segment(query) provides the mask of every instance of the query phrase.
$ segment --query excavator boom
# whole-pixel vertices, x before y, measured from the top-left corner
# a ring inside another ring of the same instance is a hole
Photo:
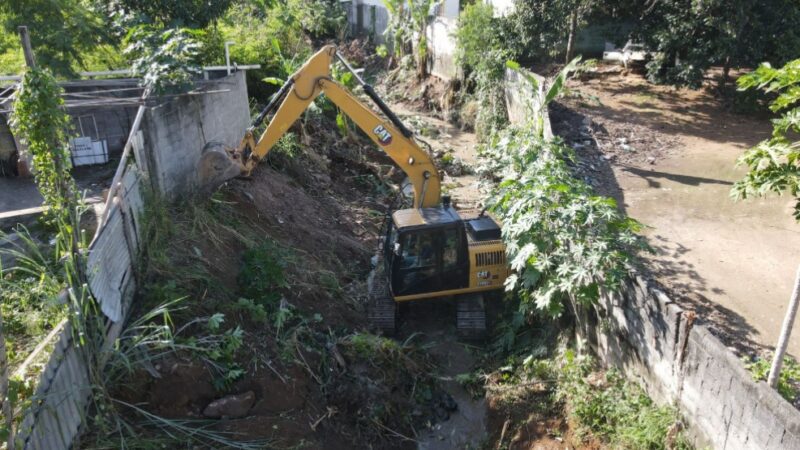
[[[414,208],[432,207],[439,204],[441,191],[439,174],[429,154],[417,145],[411,133],[377,95],[372,87],[359,77],[337,52],[335,46],[329,45],[324,47],[314,55],[296,72],[292,75],[273,98],[269,105],[260,113],[246,133],[239,146],[231,155],[232,159],[239,167],[241,174],[248,175],[269,152],[318,95],[324,94],[361,129],[407,174],[414,191]],[[372,99],[388,119],[384,119],[332,78],[330,68],[337,57],[355,76],[367,95]],[[218,158],[210,155],[205,159],[213,162],[214,169],[201,166],[201,174],[212,172],[229,172],[229,168],[220,167]],[[253,132],[274,110],[274,115],[262,135],[257,140]],[[206,178],[215,178],[215,175],[201,175]]]

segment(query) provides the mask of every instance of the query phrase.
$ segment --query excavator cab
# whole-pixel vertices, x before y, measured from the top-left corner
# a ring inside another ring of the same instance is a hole
[[[477,339],[483,338],[486,328],[484,293],[502,290],[509,272],[506,262],[500,224],[484,211],[470,210],[457,210],[450,206],[449,198],[444,197],[441,206],[395,210],[387,221],[387,231],[383,246],[381,274],[370,291],[370,317],[374,325],[389,335],[395,332],[397,305],[404,302],[447,297],[454,298],[457,306],[456,324],[459,334],[464,338]]]
[[[388,263],[387,272],[391,278],[391,291],[395,298],[418,298],[429,293],[457,290],[469,287],[469,257],[465,232],[462,220],[454,208],[448,206],[439,208],[404,209],[394,212],[390,221],[385,248],[387,254],[384,260]]]

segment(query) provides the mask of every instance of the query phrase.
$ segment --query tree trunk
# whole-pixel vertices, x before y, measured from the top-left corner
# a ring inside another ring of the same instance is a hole
[[[427,40],[424,34],[425,30],[423,26],[421,37],[418,42],[417,49],[417,75],[420,80],[426,78],[428,74],[427,61]]]
[[[719,91],[724,94],[724,91],[728,82],[731,65],[731,60],[730,56],[727,56],[724,61],[723,66],[722,74],[719,85]]]
[[[570,25],[568,38],[566,52],[566,59],[565,64],[567,64],[571,61],[574,50],[576,35],[578,16],[578,7],[576,6],[573,10],[570,19]]]
[[[781,332],[772,363],[768,378],[768,385],[774,389],[777,388],[780,372],[782,368],[783,360],[789,341],[800,301],[800,268],[799,266],[796,278],[793,291],[785,318],[783,323]]]

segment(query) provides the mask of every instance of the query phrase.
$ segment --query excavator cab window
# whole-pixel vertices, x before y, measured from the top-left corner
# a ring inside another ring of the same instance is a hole
[[[397,296],[420,294],[464,287],[468,286],[468,264],[463,227],[457,226],[426,228],[396,233],[396,241],[391,244],[399,244],[399,251],[392,256],[392,291]]]

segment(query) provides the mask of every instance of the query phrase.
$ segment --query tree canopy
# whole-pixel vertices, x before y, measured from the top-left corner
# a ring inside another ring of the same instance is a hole
[[[0,21],[6,32],[6,37],[0,39],[0,46],[16,34],[17,26],[28,25],[30,32],[31,44],[35,51],[38,63],[60,76],[74,76],[76,67],[85,67],[87,56],[102,45],[112,42],[112,38],[102,17],[91,5],[79,0],[4,0],[0,5]]]

